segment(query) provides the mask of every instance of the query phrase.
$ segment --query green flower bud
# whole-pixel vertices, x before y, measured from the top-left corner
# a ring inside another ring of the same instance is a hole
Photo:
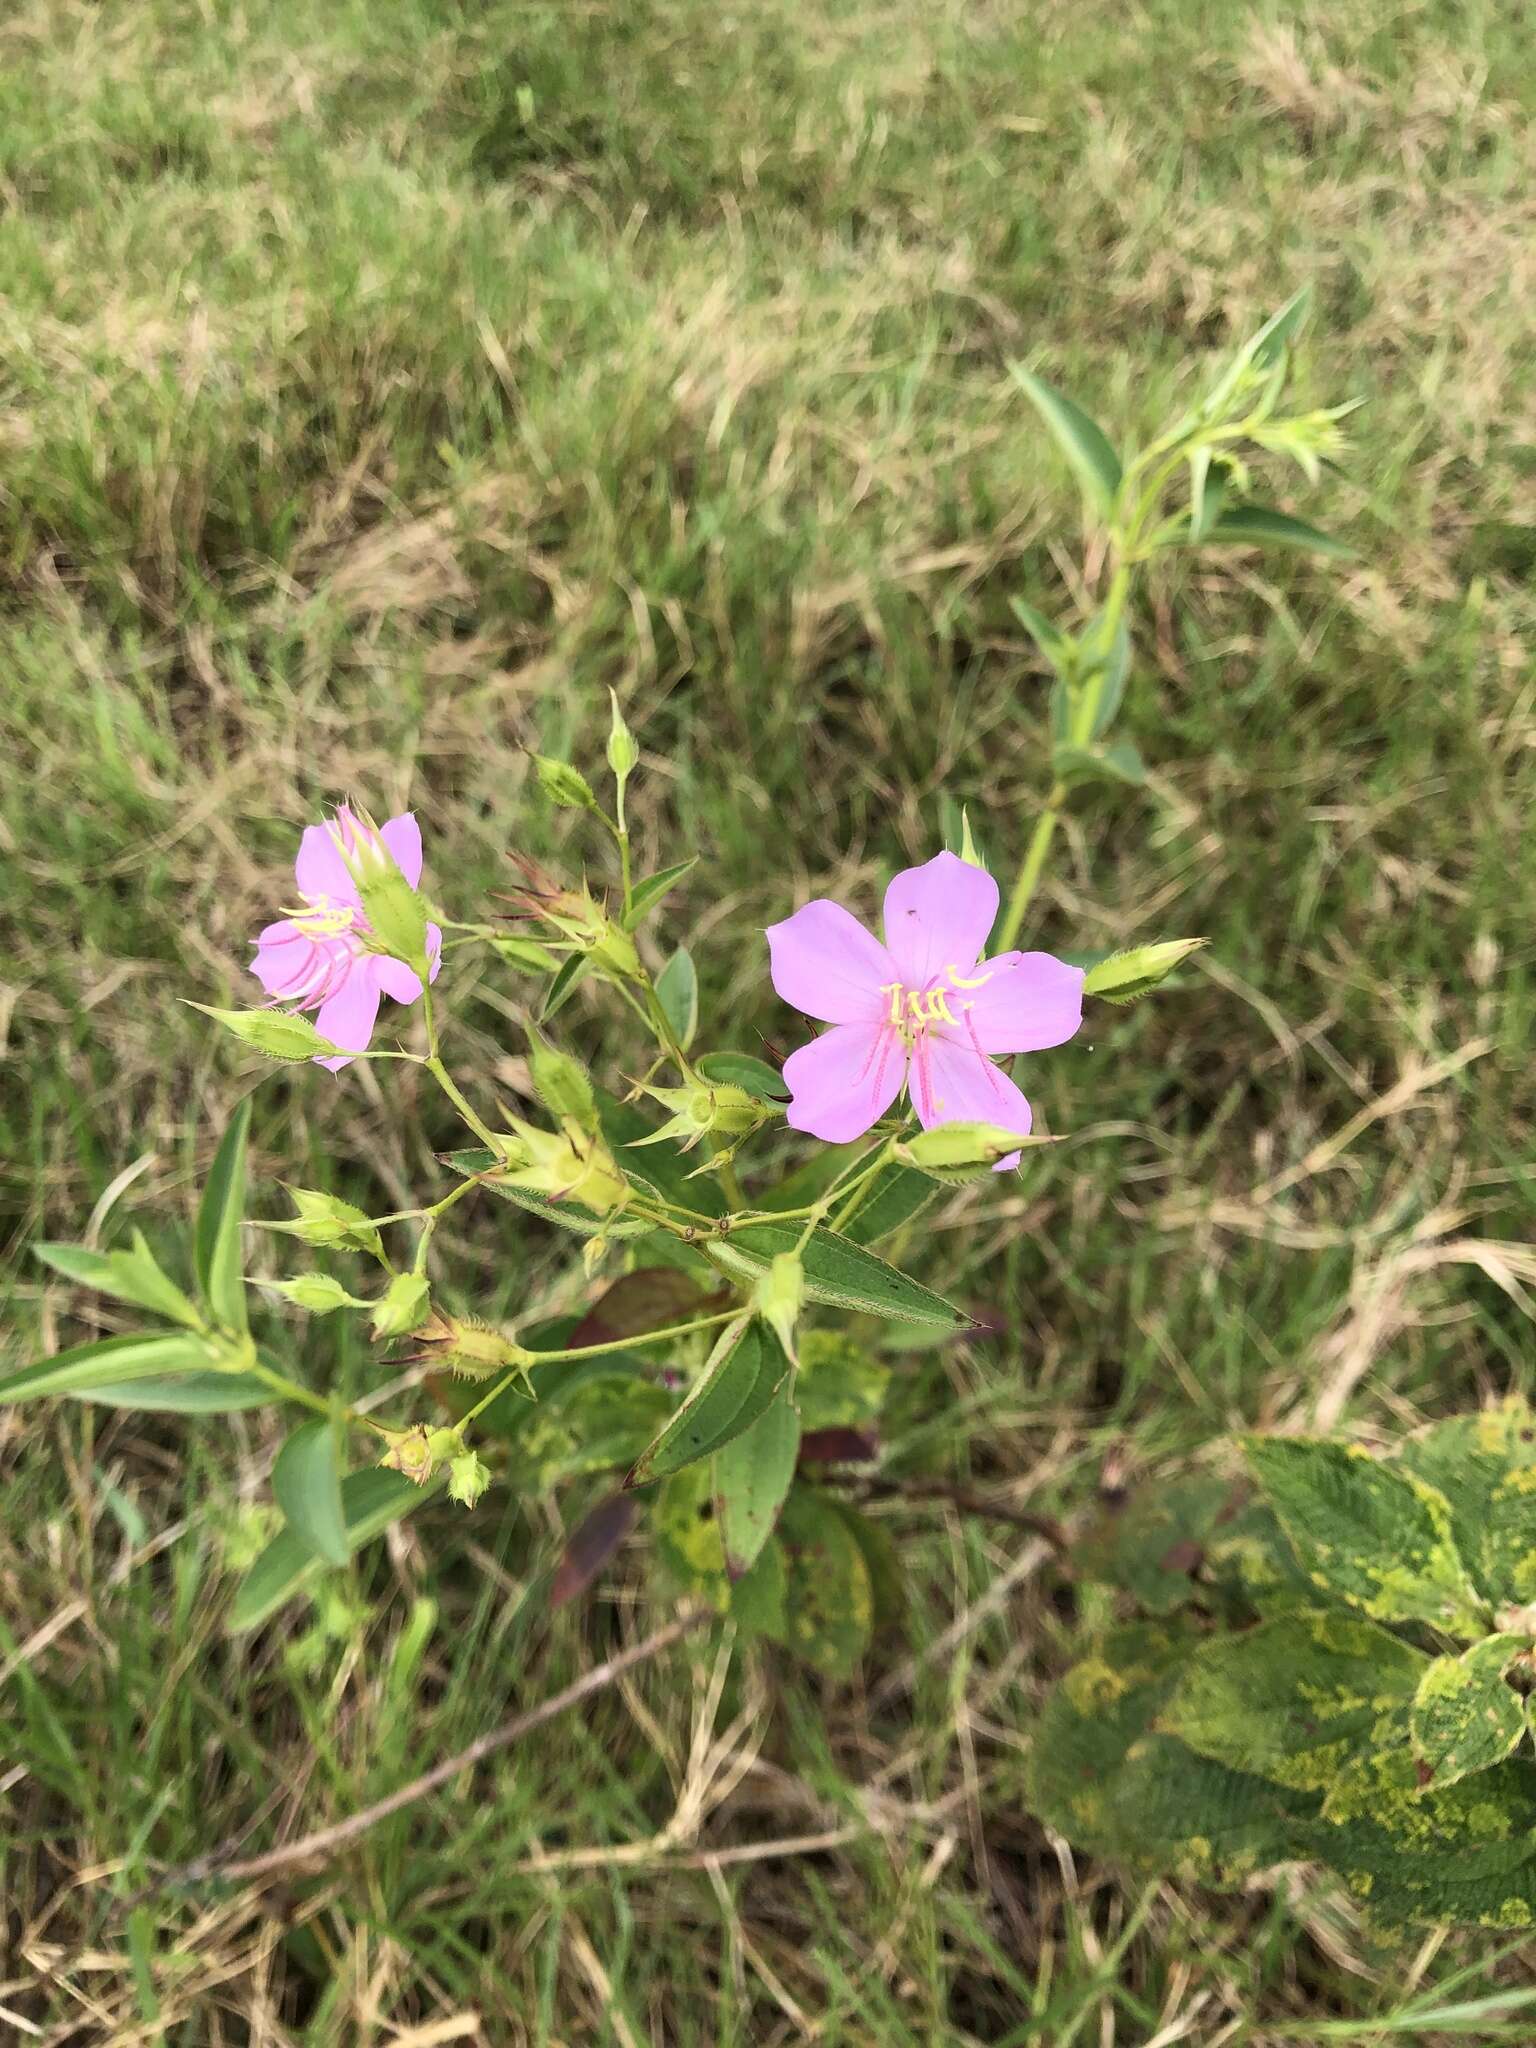
[[[757,1282],[754,1305],[757,1311],[774,1329],[791,1361],[796,1359],[796,1327],[804,1301],[805,1279],[802,1263],[798,1252],[787,1252],[776,1255]]]
[[[489,1485],[492,1477],[490,1470],[473,1450],[467,1450],[450,1461],[448,1489],[450,1497],[468,1507],[474,1507]]]
[[[535,755],[533,759],[540,787],[548,798],[560,808],[597,809],[597,800],[590,785],[582,773],[572,765],[547,756]]]
[[[425,1275],[413,1272],[396,1274],[375,1304],[371,1330],[374,1338],[382,1340],[406,1334],[415,1329],[425,1318],[429,1305],[429,1287]]]
[[[545,1106],[555,1117],[573,1119],[583,1130],[596,1131],[598,1119],[595,1100],[591,1084],[583,1068],[575,1059],[546,1045],[535,1044],[530,1053],[529,1067],[534,1089]]]
[[[1026,1139],[1018,1132],[985,1122],[957,1121],[924,1131],[894,1148],[901,1162],[929,1172],[986,1168],[1031,1143],[1046,1142]]]
[[[608,763],[621,788],[639,761],[639,750],[635,738],[622,717],[616,692],[610,687],[612,721],[606,749]]]
[[[278,1010],[228,1010],[193,1002],[188,1005],[214,1018],[242,1042],[264,1056],[285,1063],[298,1063],[318,1057],[334,1056],[342,1050],[321,1035],[309,1018],[300,1013]]]
[[[1162,982],[1181,962],[1207,943],[1203,937],[1176,941],[1158,942],[1112,954],[1089,970],[1084,981],[1084,993],[1122,1004],[1138,1000]]]
[[[262,1227],[294,1236],[302,1242],[318,1248],[345,1247],[365,1251],[376,1257],[383,1251],[379,1231],[362,1210],[326,1192],[289,1186],[287,1190],[297,1210],[296,1220],[266,1224]]]
[[[285,1281],[260,1283],[310,1313],[324,1315],[343,1307],[360,1308],[370,1306],[367,1302],[351,1295],[332,1276],[324,1274],[307,1274]]]
[[[516,1366],[525,1370],[537,1357],[479,1318],[451,1316],[438,1309],[415,1334],[423,1349],[416,1358],[443,1366],[464,1378],[482,1379]]]

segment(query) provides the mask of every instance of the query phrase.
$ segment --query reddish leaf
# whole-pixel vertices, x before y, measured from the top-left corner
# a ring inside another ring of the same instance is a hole
[[[583,1518],[571,1534],[550,1586],[549,1603],[552,1608],[559,1608],[586,1591],[605,1564],[614,1556],[638,1515],[638,1504],[634,1498],[621,1493],[605,1498]]]
[[[676,1268],[662,1267],[635,1271],[617,1279],[589,1309],[565,1341],[571,1348],[620,1340],[689,1320],[700,1312],[704,1297],[695,1279]]]
[[[799,1465],[857,1463],[870,1462],[878,1455],[880,1439],[877,1431],[849,1426],[829,1426],[804,1433],[799,1444]]]

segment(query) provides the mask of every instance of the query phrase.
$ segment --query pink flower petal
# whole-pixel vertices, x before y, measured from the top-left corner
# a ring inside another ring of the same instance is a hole
[[[316,825],[304,829],[295,865],[295,876],[301,894],[310,899],[323,897],[332,905],[360,906],[356,888],[338,849],[325,826]]]
[[[376,980],[382,992],[400,1004],[410,1004],[419,999],[423,992],[421,981],[415,971],[402,961],[389,957],[377,956],[374,971]]]
[[[912,1059],[910,1091],[915,1112],[926,1129],[952,1122],[986,1122],[1028,1136],[1032,1126],[1032,1109],[1021,1091],[1002,1070],[959,1039],[930,1030],[919,1038]],[[997,1171],[1017,1165],[1021,1155],[1014,1152],[998,1163]]]
[[[961,1034],[987,1055],[1043,1050],[1068,1041],[1081,1026],[1084,972],[1046,953],[1014,951],[986,960],[969,979],[982,980],[978,988],[951,988],[946,999],[961,1025]]]
[[[893,878],[884,897],[885,943],[898,968],[898,977],[907,988],[922,991],[952,966],[961,974],[968,973],[983,951],[999,906],[998,884],[988,873],[946,851],[919,867],[904,870]]]
[[[413,813],[405,813],[387,821],[379,829],[379,835],[390,855],[411,887],[416,888],[419,884],[423,863],[422,838],[419,824]]]
[[[897,1034],[884,1025],[842,1023],[795,1051],[784,1064],[783,1079],[793,1092],[786,1116],[790,1127],[833,1143],[847,1142],[864,1134],[894,1102],[906,1071],[906,1050]]]
[[[837,1024],[870,1023],[888,1012],[890,998],[880,990],[900,978],[887,950],[846,909],[828,899],[814,899],[787,919],[767,928],[773,986],[782,999],[812,1018]]]
[[[350,1052],[366,1051],[371,1039],[380,1000],[380,990],[370,960],[362,959],[337,990],[320,1008],[315,1017],[315,1024],[322,1037]],[[349,1063],[345,1058],[326,1058],[317,1062],[333,1071]]]
[[[283,924],[268,926],[259,939],[250,968],[268,995],[279,998],[302,989],[310,980],[317,961],[316,949],[310,940],[286,927],[292,936],[273,940],[268,935],[286,929]]]

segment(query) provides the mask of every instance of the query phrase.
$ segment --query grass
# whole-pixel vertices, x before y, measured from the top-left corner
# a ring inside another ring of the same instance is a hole
[[[909,1362],[893,1465],[990,1483],[1050,1513],[1082,1507],[1104,1476],[1156,1477],[1234,1426],[1318,1417],[1387,1430],[1532,1381],[1529,1301],[1507,1252],[1532,1232],[1532,596],[1536,407],[1529,334],[1533,80],[1520,11],[1483,0],[1245,10],[1186,0],[1137,5],[519,4],[19,0],[0,24],[0,720],[3,724],[0,1171],[9,1354],[69,1342],[89,1308],[24,1257],[29,1239],[179,1222],[222,1117],[250,1079],[177,999],[228,1000],[301,821],[346,787],[424,815],[436,888],[468,908],[502,880],[505,847],[580,859],[530,787],[524,747],[594,758],[614,686],[646,751],[632,812],[647,866],[703,849],[664,926],[695,949],[716,1043],[784,1034],[753,933],[813,886],[868,903],[890,865],[930,853],[945,793],[1016,857],[1044,780],[1042,683],[1006,599],[1082,600],[1077,499],[1004,367],[1026,358],[1126,433],[1148,432],[1202,364],[1308,278],[1319,299],[1301,382],[1313,403],[1363,395],[1348,475],[1294,501],[1358,548],[1348,568],[1238,554],[1160,573],[1138,611],[1129,726],[1155,773],[1150,794],[1081,801],[1036,906],[1032,938],[1067,950],[1176,931],[1211,935],[1203,972],[1044,1064],[1037,1100],[1066,1143],[1021,1183],[944,1210],[927,1260],[1003,1333]],[[1394,1949],[1303,1872],[1231,1897],[1127,1882],[1048,1843],[1018,1803],[1019,1764],[1039,1698],[1076,1628],[1037,1576],[1009,1576],[1025,1538],[925,1507],[891,1511],[913,1573],[912,1641],[843,1690],[700,1648],[655,1669],[286,1891],[197,1894],[126,1914],[145,1872],[247,1828],[258,1843],[353,1811],[571,1677],[649,1612],[638,1555],[581,1612],[549,1617],[542,1576],[576,1500],[426,1510],[350,1584],[248,1641],[220,1629],[229,1578],[256,1539],[275,1436],[263,1415],[182,1425],[61,1407],[0,1418],[0,1835],[6,1843],[0,2029],[55,2043],[976,2041],[1020,2044],[1528,2039],[1529,1956],[1459,1939]],[[436,1180],[439,1106],[372,1072],[263,1082],[257,1169],[393,1204]],[[463,1296],[509,1316],[564,1272],[557,1247],[466,1205],[438,1238]],[[457,1063],[515,1090],[514,982],[467,967],[452,988]],[[308,1340],[308,1369],[356,1388],[371,1363],[327,1321]],[[578,999],[577,1041],[612,1047],[612,1024]]]

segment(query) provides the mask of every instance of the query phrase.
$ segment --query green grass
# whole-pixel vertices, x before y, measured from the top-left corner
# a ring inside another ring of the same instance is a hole
[[[1536,396],[1529,340],[1533,79],[1521,11],[1486,0],[1260,12],[1186,0],[1141,5],[483,4],[24,0],[0,22],[0,916],[0,1175],[10,1356],[78,1338],[89,1306],[25,1258],[27,1240],[180,1220],[221,1119],[250,1078],[177,999],[241,1000],[245,941],[282,889],[295,826],[342,789],[423,814],[435,890],[473,915],[516,847],[582,858],[530,786],[525,747],[595,759],[615,686],[647,755],[632,802],[645,863],[704,853],[661,925],[696,950],[715,1043],[790,1042],[756,932],[814,886],[870,907],[888,867],[933,851],[945,792],[1015,859],[1046,776],[1042,682],[1006,600],[1075,601],[1081,510],[1005,365],[1030,360],[1127,435],[1151,430],[1203,364],[1307,279],[1318,294],[1300,385],[1310,403],[1362,395],[1348,475],[1291,501],[1357,547],[1348,567],[1236,555],[1158,573],[1138,611],[1128,725],[1155,773],[1151,793],[1084,798],[1036,905],[1032,938],[1065,950],[1205,931],[1209,967],[1043,1063],[1035,1096],[1064,1145],[1017,1186],[956,1198],[920,1262],[1006,1332],[905,1363],[894,1468],[953,1473],[1070,1514],[1107,1474],[1154,1478],[1234,1426],[1321,1414],[1384,1429],[1532,1381],[1529,1302],[1499,1249],[1531,1239],[1535,715],[1530,681]],[[316,1609],[237,1641],[219,1623],[276,1442],[264,1415],[184,1425],[63,1408],[0,1415],[0,1826],[6,1844],[0,2030],[54,2042],[383,2043],[476,2014],[484,2041],[991,2043],[1529,2038],[1516,2009],[1476,2003],[1533,1984],[1530,1960],[1471,1940],[1393,1949],[1304,1873],[1235,1897],[1134,1884],[1056,1851],[1019,1805],[1019,1764],[1039,1698],[1080,1624],[1028,1577],[898,1688],[893,1648],[851,1689],[685,1652],[289,1888],[122,1908],[150,1871],[248,1826],[261,1842],[355,1810],[571,1676],[647,1615],[638,1555],[584,1612],[548,1617],[541,1578],[576,1500],[427,1509]],[[437,1184],[440,1107],[385,1070],[264,1080],[255,1131],[259,1176],[336,1184],[378,1207]],[[915,1649],[981,1602],[1026,1539],[925,1508],[890,1511],[912,1564]],[[563,1274],[561,1247],[466,1204],[438,1238],[462,1297],[509,1317]],[[456,1064],[516,1089],[515,979],[466,965],[451,987]],[[1431,1062],[1477,1043],[1475,1059],[1385,1109],[1337,1158],[1265,1201],[1263,1187]],[[378,1369],[328,1321],[306,1341],[309,1370],[357,1389]],[[705,1868],[702,1852],[838,1830],[836,1847]],[[614,1021],[581,998],[566,1013],[579,1044],[615,1058]]]

